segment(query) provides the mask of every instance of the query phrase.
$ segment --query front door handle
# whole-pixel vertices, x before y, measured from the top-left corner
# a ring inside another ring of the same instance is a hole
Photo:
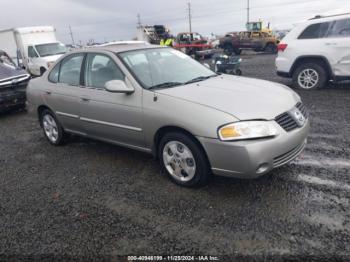
[[[46,91],[45,92],[47,95],[51,95],[53,93],[50,91]]]
[[[81,101],[85,102],[89,102],[91,99],[88,97],[81,97]]]

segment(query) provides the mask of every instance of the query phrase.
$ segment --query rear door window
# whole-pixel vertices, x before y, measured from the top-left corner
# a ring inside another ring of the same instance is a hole
[[[320,23],[309,25],[301,34],[298,39],[313,39],[324,38],[327,34],[330,27],[331,23],[327,22],[325,23]]]
[[[82,64],[84,57],[85,54],[75,54],[70,56],[69,56],[62,61],[61,64],[58,82],[68,84],[68,85],[79,86],[80,82],[80,77]]]
[[[338,20],[334,22],[332,28],[330,29],[328,37],[350,37],[350,19],[344,19],[342,20]]]

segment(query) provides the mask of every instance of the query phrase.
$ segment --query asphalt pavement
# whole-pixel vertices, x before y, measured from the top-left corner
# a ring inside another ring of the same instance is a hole
[[[119,255],[204,255],[226,255],[225,259],[243,258],[261,260],[294,259],[350,260],[350,84],[330,84],[326,89],[307,92],[297,90],[310,112],[311,131],[306,150],[297,160],[261,178],[249,181],[215,177],[208,186],[197,189],[187,189],[172,184],[160,170],[158,163],[149,155],[116,146],[73,136],[67,146],[53,147],[46,141],[37,121],[20,111],[0,115],[0,261],[16,256],[29,257],[58,255],[86,260],[111,259]],[[244,76],[265,79],[290,85],[290,81],[275,76],[274,55],[242,55],[243,61],[241,67]]]

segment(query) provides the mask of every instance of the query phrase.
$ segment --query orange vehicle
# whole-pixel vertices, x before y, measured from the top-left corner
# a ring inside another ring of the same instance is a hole
[[[174,41],[173,48],[174,48],[183,52],[187,54],[187,55],[194,56],[197,58],[204,57],[210,57],[214,54],[214,50],[211,45],[212,44],[209,44],[207,39],[206,39],[201,35],[197,33],[193,33],[186,32],[182,33],[179,33],[176,38],[175,43]]]

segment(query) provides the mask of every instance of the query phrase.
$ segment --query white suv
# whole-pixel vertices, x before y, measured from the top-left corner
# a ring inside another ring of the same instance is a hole
[[[293,78],[293,82],[295,86],[303,89],[317,89],[325,86],[329,80],[337,81],[346,80],[350,80],[350,14],[337,15],[324,17],[318,16],[294,28],[283,40],[279,45],[278,50],[278,56],[276,60],[277,74],[284,77]]]

